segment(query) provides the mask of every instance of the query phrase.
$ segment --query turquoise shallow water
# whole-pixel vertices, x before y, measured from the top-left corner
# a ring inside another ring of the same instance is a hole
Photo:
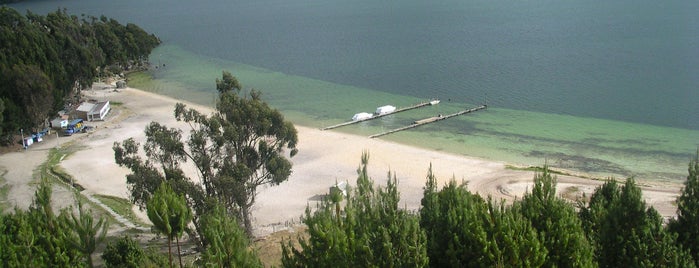
[[[526,165],[541,165],[545,162],[553,166],[603,177],[608,176],[624,177],[635,176],[642,179],[663,180],[682,180],[686,175],[687,163],[699,144],[699,131],[601,119],[507,109],[492,106],[485,110],[380,138],[432,149]],[[221,70],[228,70],[238,77],[245,87],[262,90],[264,98],[297,124],[320,128],[349,120],[353,114],[360,112],[372,112],[379,106],[388,104],[400,107],[408,106],[429,99],[429,92],[422,98],[399,95],[286,74],[243,64],[197,55],[171,45],[165,45],[155,50],[151,57],[152,64],[159,66],[147,73],[131,77],[131,86],[211,106],[215,100],[215,79],[221,75]],[[448,114],[479,105],[486,100],[473,100],[469,103],[444,100],[440,104],[338,129],[343,132],[367,136],[409,124],[415,120],[442,114]]]
[[[135,23],[160,37],[165,43],[151,55],[152,62],[160,67],[141,77],[131,77],[133,86],[209,105],[215,100],[214,81],[225,68],[238,76],[243,84],[262,90],[266,99],[298,124],[320,127],[342,122],[358,112],[370,112],[382,105],[406,106],[434,97],[442,98],[443,103],[437,106],[404,113],[337,130],[366,136],[408,124],[417,119],[458,111],[488,101],[490,109],[381,138],[440,150],[527,165],[542,165],[545,161],[554,166],[601,176],[635,176],[645,179],[679,181],[685,177],[687,163],[699,145],[699,22],[699,2],[682,0],[655,1],[651,0],[585,1],[450,0],[438,1],[413,0],[391,1],[357,0],[260,0],[256,1],[224,0],[187,1],[183,0],[65,0],[61,1],[26,1],[9,6],[40,14],[66,7],[70,13],[113,17],[123,23]]]

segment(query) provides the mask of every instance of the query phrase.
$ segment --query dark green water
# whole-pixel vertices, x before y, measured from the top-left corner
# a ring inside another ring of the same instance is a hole
[[[682,179],[686,174],[687,163],[699,144],[699,19],[699,3],[690,1],[496,1],[326,1],[96,1],[74,0],[29,2],[11,6],[42,13],[66,6],[71,13],[104,14],[124,22],[134,22],[162,37],[164,44],[151,55],[151,61],[160,67],[141,77],[133,77],[130,85],[209,105],[214,99],[214,80],[223,69],[231,71],[246,85],[262,90],[266,99],[296,123],[317,127],[343,122],[359,111],[369,112],[382,105],[406,106],[434,96],[444,100],[440,105],[340,129],[345,132],[368,135],[408,124],[417,119],[454,112],[487,101],[492,109],[384,137],[390,140],[451,152],[523,164],[541,164],[545,161],[554,166],[601,175],[636,176],[646,179]]]

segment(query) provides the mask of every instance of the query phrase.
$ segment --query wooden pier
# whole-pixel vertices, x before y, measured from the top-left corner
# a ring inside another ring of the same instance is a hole
[[[485,109],[487,108],[487,105],[482,105],[475,108],[470,109],[447,115],[427,118],[425,119],[415,121],[413,124],[374,135],[368,137],[370,138],[375,138],[405,130],[410,129],[431,123],[447,119],[453,117]]]
[[[347,122],[342,123],[335,125],[322,128],[322,130],[328,130],[341,127],[358,123],[371,120],[380,118],[386,116],[402,112],[427,106],[434,105],[432,100],[431,101],[425,102],[410,106],[397,109],[394,111],[389,113],[383,114],[376,114],[369,118],[359,120],[355,120]]]

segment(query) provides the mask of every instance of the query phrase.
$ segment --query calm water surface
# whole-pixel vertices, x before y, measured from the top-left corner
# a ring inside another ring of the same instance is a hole
[[[417,119],[458,111],[488,101],[488,110],[385,137],[387,139],[455,153],[472,155],[515,163],[540,165],[545,161],[554,166],[605,176],[635,176],[646,179],[679,180],[686,176],[687,163],[699,145],[699,18],[699,1],[513,1],[429,1],[409,0],[388,2],[364,0],[292,1],[271,0],[251,1],[132,1],[69,0],[65,1],[32,1],[10,6],[43,14],[65,6],[73,14],[107,15],[123,23],[133,22],[158,35],[165,43],[151,55],[151,62],[160,67],[133,79],[132,84],[156,92],[210,105],[215,97],[214,80],[223,69],[231,71],[247,86],[261,89],[269,102],[298,124],[320,127],[345,121],[357,112],[369,112],[382,105],[406,106],[433,97],[442,98],[443,104],[341,129],[346,132],[368,135],[408,124]]]

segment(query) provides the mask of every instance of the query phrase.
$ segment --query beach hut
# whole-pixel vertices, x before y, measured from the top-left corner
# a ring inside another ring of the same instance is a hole
[[[391,113],[395,111],[396,109],[396,107],[390,105],[386,105],[377,108],[375,114],[380,115]]]

